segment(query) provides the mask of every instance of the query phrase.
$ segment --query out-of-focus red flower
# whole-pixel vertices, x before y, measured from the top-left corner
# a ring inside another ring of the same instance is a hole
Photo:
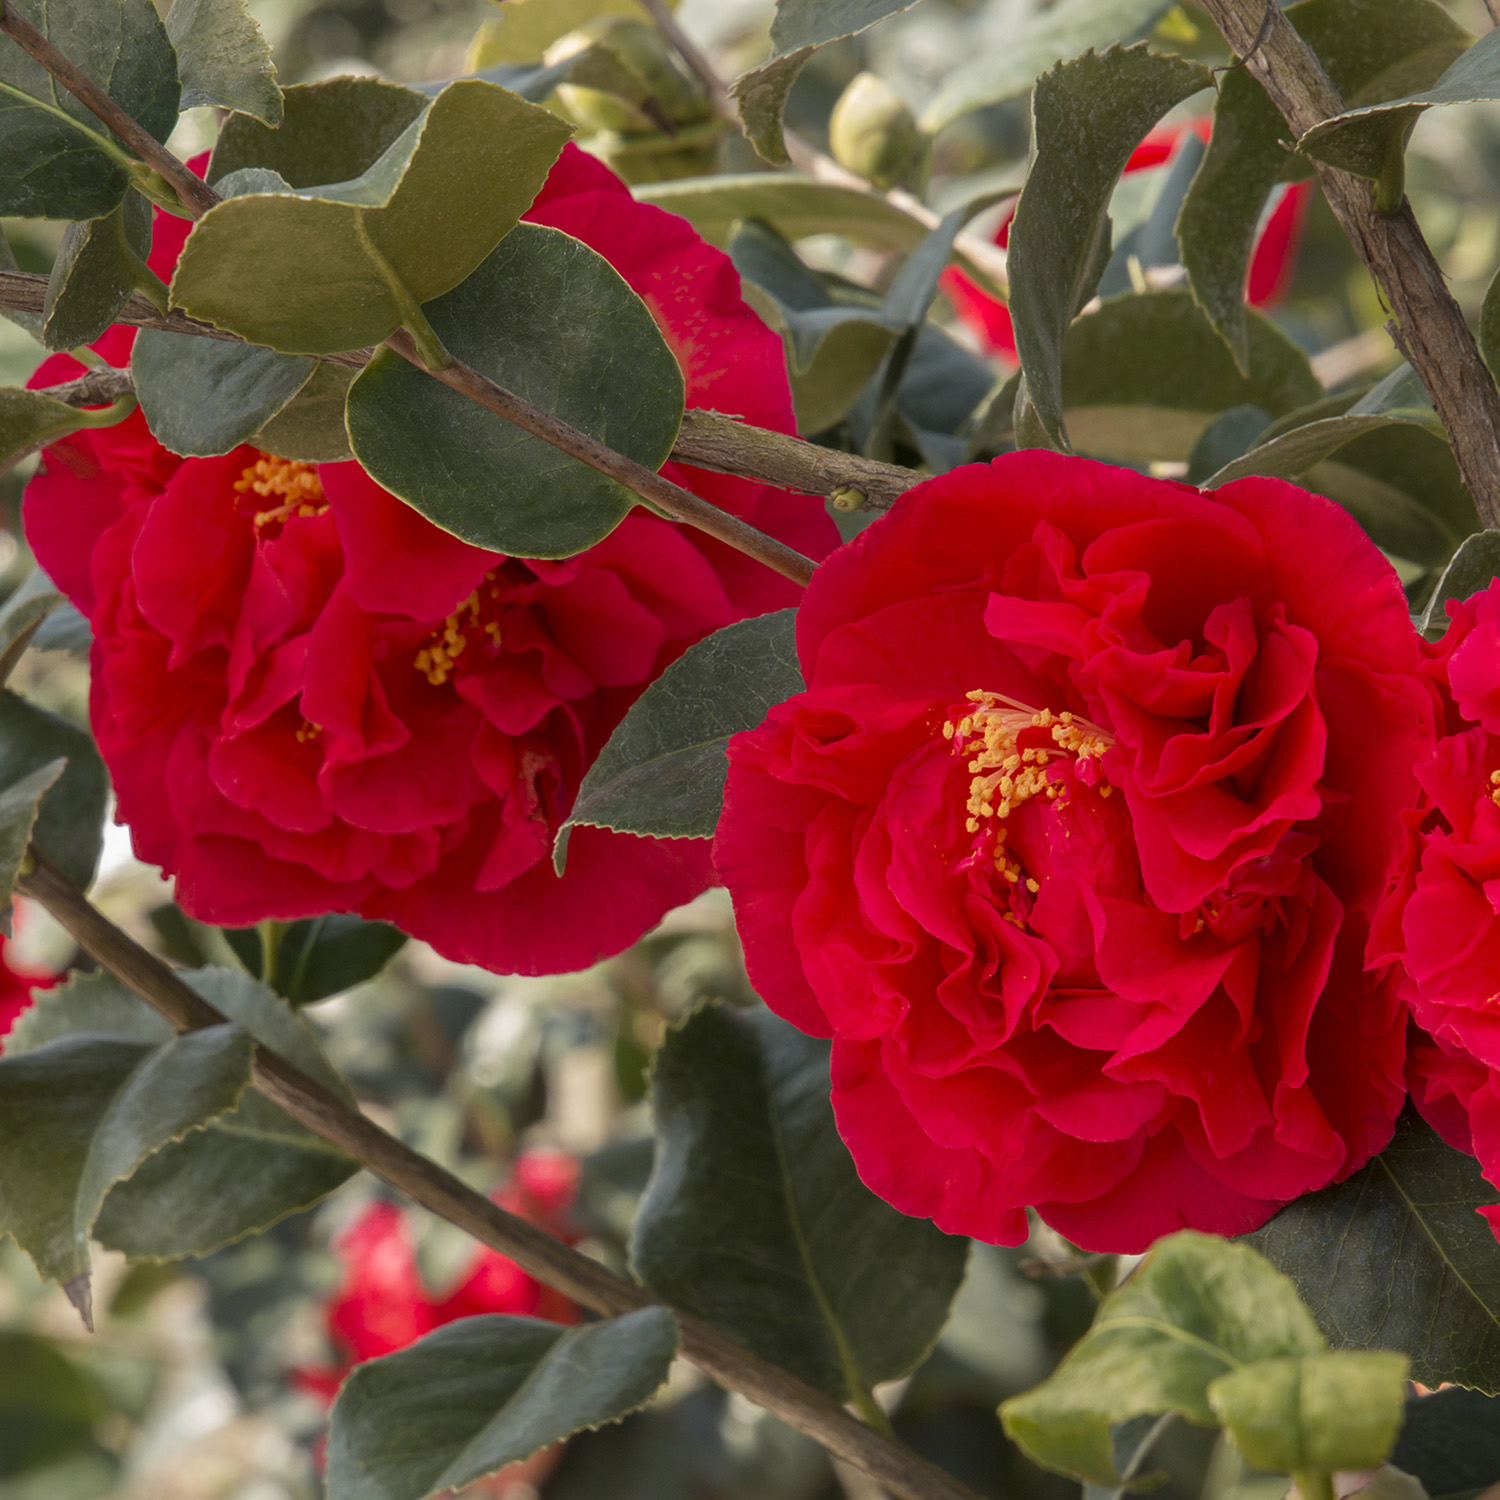
[[[798,615],[798,651],[807,688],[729,743],[730,769],[715,861],[733,896],[751,979],[771,1007],[806,1032],[832,1037],[832,1103],[863,1180],[897,1207],[950,1231],[1013,1244],[1027,1234],[1026,1205],[1084,1248],[1132,1252],[1183,1226],[1232,1235],[1257,1227],[1282,1203],[1352,1172],[1387,1142],[1404,1095],[1405,1019],[1393,975],[1363,968],[1369,919],[1402,848],[1401,810],[1417,800],[1413,767],[1433,745],[1433,707],[1399,580],[1340,507],[1274,479],[1242,479],[1212,493],[1034,449],[924,483],[818,570]]]
[[[1492,581],[1487,590],[1449,605],[1450,624],[1442,641],[1428,651],[1424,666],[1442,698],[1443,731],[1430,758],[1416,767],[1423,801],[1407,818],[1410,839],[1406,857],[1378,914],[1370,946],[1372,962],[1398,961],[1403,993],[1422,1032],[1414,1036],[1408,1070],[1413,1098],[1422,1114],[1450,1145],[1476,1156],[1490,1182],[1500,1185],[1500,971],[1500,581]],[[1481,1209],[1500,1235],[1500,1209]]]
[[[17,963],[11,941],[0,937],[0,1055],[4,1050],[4,1039],[19,1018],[31,1005],[31,993],[33,989],[46,987],[55,982],[56,976],[49,971],[36,969]],[[23,921],[24,903],[17,900],[13,919],[18,927]]]
[[[703,534],[637,512],[589,552],[559,562],[510,559],[460,542],[384,491],[354,462],[309,466],[241,448],[222,458],[180,460],[155,443],[138,413],[117,427],[78,434],[50,447],[25,499],[26,532],[42,564],[93,624],[91,718],[138,855],[176,877],[179,902],[196,918],[228,926],[347,910],[391,921],[452,957],[500,970],[550,973],[583,967],[622,948],[712,879],[706,845],[579,828],[563,879],[553,874],[549,848],[584,773],[633,700],[676,656],[719,626],[795,602],[796,586]],[[781,342],[743,303],[732,263],[678,218],[637,202],[606,168],[569,146],[527,217],[576,236],[606,255],[652,310],[685,372],[689,404],[740,414],[760,426],[795,431]],[[836,544],[836,532],[818,504],[740,479],[667,465],[664,473],[816,558]],[[180,220],[159,223],[152,268],[168,276],[185,236]],[[123,364],[132,334],[114,329],[97,347]],[[77,368],[64,356],[43,365],[35,383],[57,382]]]
[[[1258,309],[1273,306],[1285,296],[1295,272],[1297,255],[1314,185],[1310,181],[1291,184],[1282,191],[1264,224],[1252,252],[1245,292],[1247,302]],[[943,272],[940,285],[963,324],[971,330],[986,353],[1012,364],[1018,360],[1010,314],[1007,305],[987,292],[960,268],[951,266]],[[1207,143],[1212,122],[1206,117],[1186,122],[1160,125],[1151,131],[1130,156],[1123,173],[1127,175],[1157,167],[1169,160],[1185,132],[1194,134]],[[1012,202],[995,234],[995,244],[1007,247],[1014,206]]]
[[[495,1313],[539,1317],[570,1324],[579,1321],[578,1309],[570,1300],[536,1280],[506,1257],[482,1246],[457,1280],[439,1293],[425,1287],[418,1268],[415,1237],[407,1211],[391,1201],[375,1201],[334,1238],[333,1247],[344,1269],[341,1284],[324,1307],[325,1324],[340,1361],[335,1366],[299,1369],[293,1376],[299,1388],[330,1400],[355,1364],[401,1350],[422,1336],[458,1318]],[[576,1197],[580,1171],[577,1159],[562,1151],[531,1149],[518,1157],[509,1181],[493,1196],[502,1207],[572,1243],[571,1213]]]

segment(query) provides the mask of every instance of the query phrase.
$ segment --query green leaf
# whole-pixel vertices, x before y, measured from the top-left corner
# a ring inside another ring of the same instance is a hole
[[[1063,342],[1070,323],[1093,294],[1109,258],[1111,233],[1108,212],[1109,197],[1133,149],[1167,110],[1210,82],[1204,65],[1154,54],[1143,47],[1113,48],[1101,55],[1089,54],[1059,66],[1039,80],[1032,100],[1036,154],[1017,205],[1009,241],[1012,313],[1017,348],[1034,412],[1054,447],[1063,445]]]
[[[731,734],[757,725],[771,707],[805,688],[795,649],[795,610],[787,609],[726,626],[693,646],[646,689],[618,726],[583,779],[572,810],[555,837],[554,866],[562,874],[571,827],[587,825],[661,838],[712,837],[721,811],[727,764],[725,747]]]
[[[6,38],[0,48],[0,216],[93,219],[112,212],[131,185],[128,153],[92,114],[16,44]],[[173,48],[151,0],[94,0],[90,3],[48,4],[46,0],[5,0],[153,136],[163,142],[177,122],[179,91]]]
[[[449,85],[362,176],[349,181],[282,192],[249,192],[224,200],[197,221],[171,283],[174,305],[258,343],[292,354],[330,353],[379,342],[409,318],[411,306],[442,296],[463,282],[514,227],[534,199],[572,130],[558,117],[491,84],[465,79]]]
[[[1473,1159],[1445,1145],[1410,1108],[1399,1120],[1389,1148],[1345,1182],[1297,1200],[1246,1240],[1292,1277],[1333,1347],[1343,1349],[1398,1348],[1412,1356],[1412,1377],[1432,1386],[1450,1380],[1490,1391],[1500,1390],[1500,1246],[1477,1208],[1500,1202]]]
[[[1244,369],[1248,357],[1244,289],[1256,234],[1267,199],[1277,183],[1309,176],[1308,162],[1284,149],[1288,128],[1278,110],[1249,72],[1242,69],[1221,75],[1208,151],[1187,196],[1176,228],[1183,262],[1195,296]],[[1473,39],[1435,0],[1302,0],[1285,12],[1314,50],[1345,99],[1362,103],[1429,85]]]
[[[319,363],[310,357],[283,354],[265,347],[144,329],[138,333],[131,354],[131,369],[141,410],[154,437],[171,452],[186,456],[210,456],[228,453],[273,421],[311,379]]]
[[[487,20],[480,31],[482,42],[476,41],[482,59],[480,67],[495,63],[532,63],[540,61],[554,42],[592,20],[613,15],[639,16],[641,12],[637,0],[505,0],[498,15]],[[675,8],[676,0],[670,0],[669,8]]]
[[[1481,309],[1478,331],[1479,344],[1483,358],[1493,374],[1500,365],[1500,272],[1497,273],[1487,288]]]
[[[176,52],[182,89],[181,108],[212,106],[244,113],[274,127],[281,124],[283,109],[270,49],[243,0],[174,0],[165,25]]]
[[[108,777],[90,735],[64,720],[7,691],[0,692],[0,787],[9,787],[60,758],[67,761],[66,769],[45,799],[31,836],[39,848],[81,890],[92,883],[102,844],[104,818],[108,794]]]
[[[725,245],[741,220],[760,220],[771,225],[786,239],[793,240],[823,233],[837,234],[874,248],[908,252],[915,250],[930,232],[925,225],[879,195],[791,173],[758,173],[694,178],[635,187],[634,196],[687,219],[705,239]],[[991,291],[997,291],[987,274],[964,256],[961,247],[955,256],[959,264]]]
[[[964,1273],[968,1242],[944,1235],[927,1221],[901,1215],[863,1187],[835,1127],[829,1096],[827,1044],[803,1035],[764,1009],[746,1013],[711,1004],[668,1035],[657,1056],[651,1088],[658,1155],[635,1221],[630,1254],[639,1275],[663,1299],[732,1333],[757,1352],[840,1399],[869,1403],[869,1387],[909,1372],[933,1346]]]
[[[569,1329],[534,1318],[491,1315],[466,1318],[440,1328],[402,1351],[358,1365],[342,1387],[331,1417],[328,1446],[329,1500],[414,1500],[461,1487],[579,1431],[615,1422],[645,1404],[666,1379],[679,1340],[675,1323],[667,1308],[650,1307],[619,1317]]]
[[[1500,574],[1500,532],[1486,530],[1469,535],[1458,547],[1444,569],[1423,614],[1420,627],[1424,635],[1434,632],[1440,634],[1446,629],[1447,617],[1444,605],[1450,600],[1463,600],[1487,588],[1491,580]]]
[[[207,1253],[319,1201],[356,1171],[357,1165],[304,1128],[258,1092],[246,1092],[237,1109],[152,1156],[108,1193],[93,1232],[100,1243],[131,1256],[167,1259]],[[155,1045],[171,1039],[170,1025],[109,975],[99,973],[42,993],[6,1039],[6,1058],[34,1051],[61,1038]],[[351,1103],[347,1087],[326,1061],[309,1027],[277,997],[244,974],[205,968],[180,976],[223,1014],[258,1040]]]
[[[1242,1366],[1208,1386],[1209,1401],[1220,1421],[1229,1429],[1242,1456],[1255,1467],[1285,1473],[1368,1469],[1384,1461],[1391,1452],[1402,1422],[1408,1361],[1403,1354],[1383,1352],[1327,1352],[1295,1358],[1264,1359]]]
[[[352,458],[345,421],[347,394],[356,370],[321,361],[296,395],[249,441],[262,451],[305,462],[338,462]]]
[[[0,1479],[7,1479],[56,1463],[78,1449],[92,1443],[95,1426],[109,1409],[99,1388],[48,1339],[27,1332],[0,1331]]]
[[[1062,348],[1062,395],[1068,430],[1078,451],[1129,463],[1186,459],[1211,419],[1236,406],[1255,406],[1276,417],[1316,401],[1322,389],[1304,354],[1278,327],[1258,313],[1249,314],[1250,372],[1244,376],[1185,288],[1105,299],[1097,310],[1078,318],[1066,332]]]
[[[79,410],[42,393],[13,387],[0,387],[0,473],[31,452],[83,427],[87,423]]]
[[[560,231],[527,223],[516,228],[466,282],[422,310],[452,353],[492,379],[654,471],[666,460],[677,434],[684,402],[683,375],[649,311],[602,256]],[[353,451],[372,476],[435,523],[475,545],[520,557],[563,557],[581,551],[610,533],[636,501],[622,486],[446,387],[389,350],[380,350],[350,387],[346,417]]]
[[[41,339],[52,350],[79,348],[99,338],[112,324],[138,284],[151,243],[152,211],[149,202],[133,190],[115,210],[100,218],[68,225],[48,282]]]
[[[1008,15],[1002,47],[985,47],[968,62],[951,71],[919,119],[923,129],[934,133],[974,110],[1016,98],[1028,92],[1037,78],[1060,61],[1142,35],[1168,7],[1171,0],[1063,0],[1050,9],[1036,10],[1020,23]]]
[[[14,884],[28,848],[43,798],[61,776],[67,761],[59,757],[7,786],[0,793],[0,929],[9,937],[12,933]]]
[[[910,8],[917,0],[778,0],[771,28],[772,56],[766,63],[738,78],[731,89],[746,136],[765,160],[780,164],[788,160],[782,136],[782,116],[789,91],[808,59],[819,46],[863,31],[879,21]]]
[[[1389,1460],[1393,1465],[1420,1481],[1431,1500],[1466,1500],[1500,1479],[1500,1399],[1458,1386],[1407,1399],[1404,1425]]]
[[[292,86],[283,92],[283,117],[278,129],[243,114],[232,115],[222,126],[208,171],[208,180],[215,184],[233,172],[253,166],[273,170],[295,189],[353,180],[362,176],[422,113],[428,102],[418,90],[371,77],[340,76],[316,83]]]
[[[154,1044],[93,1034],[63,1037],[32,1049],[8,1044],[0,1066],[0,1230],[11,1235],[31,1257],[41,1275],[64,1285],[88,1322],[89,1235],[111,1186],[132,1174],[145,1158],[235,1107],[250,1082],[251,1039],[240,1026],[219,1025]]]
[[[1216,1425],[1207,1390],[1216,1379],[1254,1361],[1322,1353],[1326,1344],[1291,1281],[1246,1246],[1186,1230],[1159,1242],[1124,1284],[1102,1302],[1092,1327],[1045,1382],[1001,1406],[1006,1433],[1038,1464],[1098,1484],[1118,1484],[1110,1427],[1140,1416],[1176,1412],[1201,1425]]]
[[[7,681],[16,664],[49,613],[63,603],[63,597],[39,569],[35,569],[0,606],[0,687]]]
[[[1382,102],[1351,109],[1312,128],[1297,141],[1298,151],[1346,171],[1373,178],[1380,175],[1392,149],[1398,149],[1417,117],[1429,107],[1500,100],[1500,38],[1491,30],[1474,43],[1449,66],[1433,86]]]
[[[271,988],[295,1006],[303,1006],[353,987],[375,976],[407,941],[405,934],[385,923],[366,921],[356,916],[336,914],[276,925],[274,967],[266,979]],[[261,928],[225,929],[224,934],[235,954],[252,974],[263,975],[264,943]]]
[[[5,308],[0,315],[39,341],[41,340],[42,314]],[[21,270],[2,227],[0,225],[0,270],[13,272]]]

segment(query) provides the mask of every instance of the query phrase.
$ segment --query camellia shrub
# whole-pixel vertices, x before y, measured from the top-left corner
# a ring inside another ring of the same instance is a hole
[[[0,637],[0,894],[28,905],[0,963],[0,1229],[93,1328],[101,1284],[110,1318],[163,1266],[198,1260],[217,1315],[259,1281],[245,1246],[290,1260],[321,1234],[332,1256],[276,1377],[330,1500],[617,1492],[739,1497],[1121,1494],[1170,1474],[1174,1496],[1473,1496],[1500,1481],[1500,398],[1500,295],[1473,272],[1494,195],[1449,180],[1500,93],[1500,30],[1435,0],[962,3],[774,0],[764,34],[697,36],[664,0],[502,0],[454,78],[283,80],[241,0],[0,0],[0,228],[0,311],[36,342],[0,399],[0,453],[15,505]],[[113,1463],[101,1396],[43,1336],[0,1330],[0,1488],[68,1454]],[[548,1142],[549,1107],[575,1099],[606,1008],[613,1051],[588,1086],[634,1104],[629,1126]],[[145,918],[96,885],[109,817],[172,886]],[[719,886],[738,939],[662,920]],[[779,1419],[780,1457],[744,1471],[746,1411]],[[1054,1290],[1011,1349],[1028,1274]],[[45,923],[61,974],[28,957],[29,923]],[[364,1196],[306,1216],[364,1171]]]

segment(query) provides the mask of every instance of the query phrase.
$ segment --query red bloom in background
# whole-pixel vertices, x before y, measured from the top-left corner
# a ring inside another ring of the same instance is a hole
[[[1291,282],[1314,184],[1310,181],[1287,185],[1266,219],[1252,253],[1245,290],[1246,301],[1257,309],[1273,306],[1285,296]],[[940,284],[962,323],[972,331],[985,352],[1013,364],[1018,358],[1009,310],[1005,303],[988,293],[961,269],[951,266],[943,272]],[[1207,117],[1180,124],[1162,124],[1153,129],[1133,152],[1124,170],[1124,176],[1160,166],[1170,159],[1184,133],[1191,132],[1207,143],[1212,123]],[[994,235],[995,244],[1007,246],[1014,209],[1013,201]]]
[[[1433,712],[1399,580],[1339,507],[1274,479],[1246,479],[1209,494],[1085,460],[1026,450],[922,484],[818,570],[798,615],[798,648],[807,688],[734,740],[715,861],[733,896],[751,979],[773,1009],[809,1033],[831,1036],[835,1115],[865,1182],[901,1210],[994,1242],[1024,1237],[1027,1205],[1084,1248],[1131,1252],[1182,1226],[1235,1235],[1259,1225],[1281,1204],[1353,1171],[1387,1142],[1403,1097],[1404,1019],[1393,975],[1364,971],[1368,921],[1401,848],[1401,810],[1417,798],[1412,767],[1431,750]]]
[[[10,941],[0,937],[0,1055],[4,1050],[4,1038],[24,1012],[30,1008],[32,989],[51,985],[57,977],[49,971],[33,970],[26,966],[17,964]],[[22,903],[17,902],[14,919],[18,924],[21,920]]]
[[[440,1296],[428,1291],[419,1274],[414,1234],[407,1212],[394,1202],[374,1201],[332,1241],[343,1268],[341,1284],[324,1307],[325,1326],[340,1360],[336,1366],[295,1371],[297,1386],[330,1401],[354,1365],[398,1351],[433,1330],[459,1318],[484,1314],[531,1316],[569,1324],[579,1321],[578,1309],[569,1299],[540,1283],[505,1256],[483,1246],[457,1281]],[[569,1222],[581,1173],[577,1159],[561,1151],[532,1149],[518,1156],[510,1178],[494,1198],[501,1206],[571,1243]]]
[[[1370,946],[1372,961],[1399,961],[1403,994],[1424,1034],[1413,1038],[1409,1073],[1413,1097],[1420,1111],[1451,1146],[1476,1156],[1490,1182],[1500,1184],[1500,866],[1500,580],[1483,592],[1449,604],[1450,626],[1442,641],[1428,652],[1425,668],[1443,698],[1443,731],[1430,758],[1416,767],[1424,798],[1406,819],[1411,833],[1407,856],[1380,910]],[[1480,1209],[1500,1234],[1500,1208]]]
[[[91,718],[138,855],[176,877],[179,902],[196,918],[229,926],[343,910],[388,919],[452,957],[501,970],[551,973],[585,966],[632,943],[667,910],[703,890],[713,873],[705,845],[578,829],[563,879],[551,870],[550,846],[586,769],[640,691],[690,645],[724,624],[796,602],[796,587],[715,540],[638,512],[589,552],[560,562],[514,560],[458,542],[383,490],[354,462],[308,466],[241,448],[222,458],[181,460],[158,446],[137,414],[113,429],[80,433],[51,447],[25,498],[26,532],[41,563],[93,624]],[[527,217],[569,232],[606,255],[652,310],[685,371],[689,404],[737,413],[760,426],[795,431],[780,340],[742,302],[733,265],[679,219],[637,202],[606,168],[569,146]],[[816,558],[836,543],[836,532],[817,503],[743,480],[667,465],[676,480]],[[186,228],[172,219],[159,224],[152,266],[169,276]],[[35,383],[60,381],[77,367],[63,357],[43,365]],[[131,334],[114,329],[99,348],[122,363]]]

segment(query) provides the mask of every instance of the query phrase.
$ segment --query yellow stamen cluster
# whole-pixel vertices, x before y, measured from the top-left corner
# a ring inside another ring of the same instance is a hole
[[[967,832],[979,835],[994,819],[994,862],[997,870],[1012,885],[1022,882],[1022,865],[1006,848],[1007,830],[1001,825],[1019,805],[1039,796],[1053,802],[1063,790],[1063,784],[1047,775],[1050,762],[1067,757],[1081,761],[1101,757],[1114,741],[1107,731],[1068,712],[1055,715],[1048,709],[1035,710],[1004,695],[975,689],[965,696],[975,707],[956,721],[944,722],[943,733],[959,754],[971,754],[967,767],[972,778],[967,805]],[[1021,747],[1021,737],[1034,730],[1046,731],[1045,740]],[[1025,887],[1033,895],[1040,889],[1036,881],[1027,877]],[[1112,788],[1106,783],[1100,785],[1100,796],[1108,797]]]
[[[438,686],[445,684],[456,668],[457,659],[469,645],[468,631],[478,627],[496,648],[501,644],[502,632],[498,621],[481,619],[482,603],[480,590],[476,590],[448,616],[439,630],[435,631],[428,645],[418,652],[414,660],[415,667],[424,674],[431,685]],[[488,599],[498,600],[501,593],[490,575],[486,578]]]
[[[295,732],[295,737],[298,743],[308,743],[317,738],[322,730],[322,726],[305,719],[302,724]]]
[[[313,516],[326,509],[326,500],[315,466],[268,455],[264,455],[246,469],[233,488],[240,493],[252,493],[260,497],[277,499],[282,503],[255,513],[254,524],[257,533],[272,522],[283,522],[295,516]]]
[[[1491,773],[1489,779],[1491,787],[1490,796],[1495,803],[1500,807],[1500,769]]]

